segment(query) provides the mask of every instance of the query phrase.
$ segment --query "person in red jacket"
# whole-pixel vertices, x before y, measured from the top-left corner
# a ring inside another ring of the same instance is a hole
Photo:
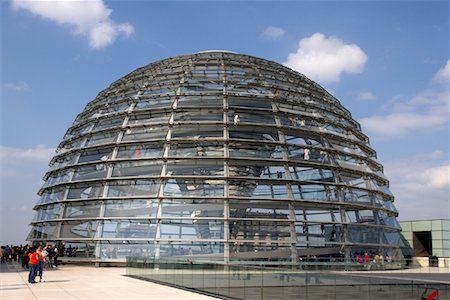
[[[35,280],[35,278],[37,274],[37,269],[39,261],[39,255],[35,248],[31,248],[28,255],[29,259],[29,270],[28,283],[37,283]]]

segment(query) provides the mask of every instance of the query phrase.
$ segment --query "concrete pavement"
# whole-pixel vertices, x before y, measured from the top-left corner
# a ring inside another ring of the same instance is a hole
[[[101,268],[86,266],[65,265],[54,269],[48,269],[44,271],[44,282],[33,284],[27,284],[28,275],[28,271],[22,269],[16,262],[10,263],[2,264],[0,268],[0,299],[19,299],[23,300],[34,299],[62,299],[66,300],[75,299],[144,299],[185,300],[203,300],[218,299],[215,298],[179,289],[131,278],[124,276],[126,273],[126,269],[121,267]]]

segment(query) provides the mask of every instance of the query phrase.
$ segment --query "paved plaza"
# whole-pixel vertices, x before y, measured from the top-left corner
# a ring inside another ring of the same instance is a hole
[[[44,270],[44,282],[33,284],[28,284],[28,271],[23,269],[16,263],[1,264],[0,273],[0,299],[18,299],[22,300],[35,299],[62,299],[66,300],[75,299],[155,299],[174,300],[178,299],[187,300],[197,300],[217,299],[215,298],[179,289],[131,278],[124,276],[126,273],[126,269],[121,267],[99,268],[84,266],[66,265],[53,269]]]
[[[440,286],[440,299],[447,299],[450,289],[441,285],[450,285],[450,273],[448,268],[424,268],[412,270],[357,272],[332,272],[310,273],[309,277],[303,272],[294,272],[287,276],[277,272],[251,273],[251,275],[235,273],[226,274],[222,272],[193,272],[183,278],[175,278],[181,275],[179,271],[173,270],[174,274],[161,277],[154,271],[146,270],[154,274],[141,274],[140,278],[166,281],[170,276],[174,282],[197,288],[213,293],[227,294],[233,297],[249,299],[293,299],[308,295],[308,299],[357,299],[361,296],[365,299],[411,299],[411,286],[401,286],[405,283],[413,282],[429,285],[430,289],[423,286],[414,287],[413,298],[419,299],[433,291],[433,285]],[[27,284],[28,271],[23,269],[16,263],[1,264],[0,271],[0,299],[162,299],[166,300],[187,299],[218,299],[215,298],[143,280],[134,279],[126,276],[126,268],[120,267],[105,267],[99,268],[91,266],[63,265],[57,268],[44,270],[44,282],[33,284]],[[311,282],[308,287],[304,286],[308,278]],[[378,285],[387,280],[389,284]]]

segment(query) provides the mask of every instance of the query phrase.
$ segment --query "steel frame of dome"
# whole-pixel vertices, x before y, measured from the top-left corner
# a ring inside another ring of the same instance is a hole
[[[35,242],[53,241],[79,247],[79,254],[106,260],[135,255],[159,258],[170,256],[206,256],[226,263],[235,260],[242,262],[255,260],[295,262],[301,257],[311,255],[340,256],[350,259],[355,252],[382,252],[394,257],[401,255],[398,245],[400,228],[388,182],[367,137],[348,111],[336,99],[320,86],[303,75],[276,63],[259,58],[230,52],[212,51],[170,58],[141,67],[122,78],[103,91],[78,115],[61,142],[45,176],[28,240]]]

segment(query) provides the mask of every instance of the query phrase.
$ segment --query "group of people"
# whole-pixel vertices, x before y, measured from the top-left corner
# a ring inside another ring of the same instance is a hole
[[[58,247],[48,244],[44,247],[42,246],[34,247],[27,245],[14,246],[12,245],[1,246],[0,251],[1,263],[5,263],[14,261],[20,263],[23,268],[29,269],[28,283],[37,283],[36,277],[39,277],[39,282],[43,281],[43,273],[46,264],[48,268],[57,267],[58,261]]]
[[[376,253],[373,257],[366,252],[363,255],[356,251],[355,256],[355,261],[360,264],[364,264],[367,268],[369,270],[373,267],[377,268],[379,267],[383,267],[385,263],[386,262],[391,264],[392,260],[388,255],[384,256],[383,253]]]

